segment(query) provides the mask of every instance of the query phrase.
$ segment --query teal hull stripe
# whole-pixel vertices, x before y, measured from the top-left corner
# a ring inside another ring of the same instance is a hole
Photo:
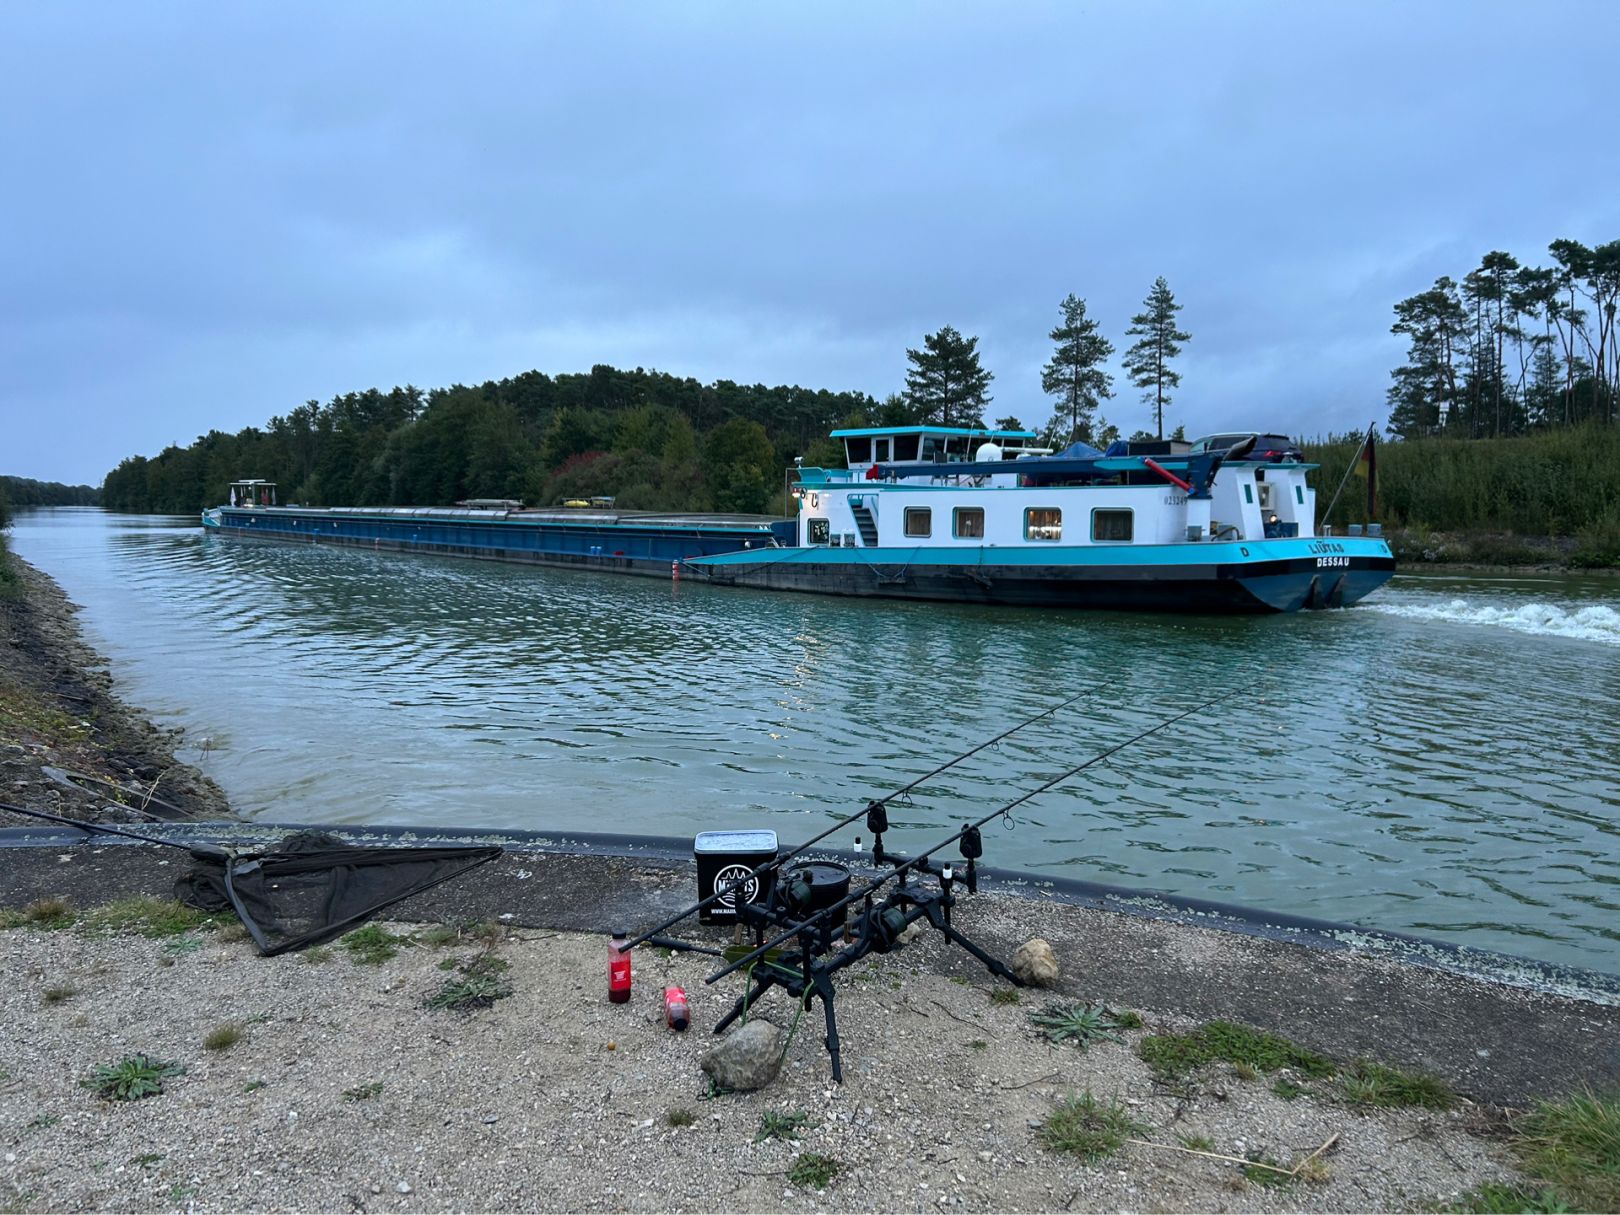
[[[1334,537],[1330,538],[1155,545],[1003,547],[900,547],[846,548],[815,547],[751,550],[693,559],[689,564],[706,568],[783,563],[838,565],[975,566],[1141,566],[1245,564],[1332,556],[1393,559],[1385,541],[1367,538]]]

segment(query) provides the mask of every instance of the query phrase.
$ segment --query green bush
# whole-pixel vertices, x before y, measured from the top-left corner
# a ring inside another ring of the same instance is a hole
[[[1428,439],[1378,444],[1378,520],[1391,527],[1443,531],[1508,533],[1517,536],[1575,536],[1603,521],[1620,518],[1620,427],[1589,425],[1506,439]],[[1304,445],[1305,456],[1322,467],[1310,473],[1310,483],[1317,489],[1319,509],[1325,511],[1357,449],[1358,439]],[[1365,520],[1365,482],[1352,476],[1326,522],[1338,527]]]

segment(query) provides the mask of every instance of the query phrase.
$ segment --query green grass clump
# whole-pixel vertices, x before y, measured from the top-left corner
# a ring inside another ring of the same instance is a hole
[[[331,948],[327,946],[314,946],[301,951],[299,956],[303,964],[310,965],[321,965],[330,962],[334,956]]]
[[[53,1004],[64,1002],[76,994],[76,988],[71,985],[66,984],[52,986],[45,989],[43,993],[43,999],[46,1004]]]
[[[413,944],[410,938],[389,933],[378,924],[372,923],[342,937],[340,943],[356,963],[378,965],[396,956],[401,947]]]
[[[211,1051],[221,1051],[229,1048],[242,1039],[244,1031],[240,1023],[228,1022],[215,1027],[206,1034],[203,1040],[204,1049]]]
[[[842,1168],[840,1162],[833,1158],[815,1153],[801,1153],[794,1161],[787,1172],[788,1181],[797,1188],[821,1190],[825,1188]]]
[[[995,1005],[1007,1006],[1019,1004],[1021,997],[1020,992],[1014,988],[994,988],[989,994],[990,1002]]]
[[[1601,1098],[1586,1092],[1557,1103],[1542,1103],[1520,1123],[1517,1149],[1528,1174],[1552,1184],[1556,1192],[1575,1209],[1589,1211],[1620,1211],[1620,1098]]]
[[[175,938],[194,930],[214,927],[220,922],[215,918],[172,899],[165,900],[144,896],[138,896],[113,901],[88,912],[81,923],[88,931],[106,934],[133,933],[152,939]]]
[[[676,1128],[684,1128],[695,1124],[697,1117],[692,1110],[684,1108],[673,1108],[666,1112],[666,1120],[669,1126]]]
[[[1060,1103],[1042,1124],[1039,1133],[1042,1142],[1050,1149],[1080,1155],[1087,1164],[1094,1164],[1116,1152],[1128,1137],[1147,1133],[1148,1128],[1132,1120],[1123,1106],[1114,1100],[1104,1105],[1087,1091],[1076,1096],[1072,1095]]]
[[[1464,1194],[1458,1203],[1442,1208],[1448,1212],[1470,1215],[1567,1215],[1572,1209],[1551,1189],[1535,1189],[1528,1186],[1487,1183]]]
[[[801,1111],[787,1112],[777,1112],[772,1111],[764,1114],[753,1142],[757,1144],[772,1139],[795,1140],[799,1139],[799,1131],[809,1124],[809,1115]]]
[[[1278,1078],[1271,1087],[1271,1091],[1280,1098],[1286,1101],[1292,1101],[1310,1093],[1310,1089],[1297,1084],[1286,1078]]]
[[[1356,1106],[1389,1108],[1415,1106],[1442,1110],[1451,1108],[1456,1102],[1456,1095],[1442,1079],[1425,1073],[1408,1071],[1364,1060],[1357,1060],[1345,1068],[1340,1081],[1341,1092],[1347,1102]]]
[[[469,942],[492,944],[499,942],[505,935],[505,928],[495,920],[459,920],[429,927],[417,934],[417,940],[426,945],[434,947],[442,947]]]
[[[485,954],[460,965],[456,976],[447,979],[438,991],[424,1002],[425,1008],[465,1011],[491,1006],[494,1002],[512,995],[514,990],[502,976],[510,965],[504,960]]]
[[[62,898],[48,898],[33,901],[21,910],[0,910],[0,929],[25,928],[48,931],[66,928],[72,925],[75,917],[70,905]]]
[[[1214,1021],[1184,1035],[1151,1035],[1138,1044],[1138,1053],[1160,1080],[1173,1080],[1182,1078],[1210,1063],[1218,1061],[1267,1073],[1288,1067],[1313,1077],[1330,1077],[1337,1071],[1334,1063],[1285,1039],[1258,1029],[1229,1022]]]
[[[1042,1009],[1028,1014],[1029,1020],[1043,1031],[1051,1042],[1058,1043],[1072,1040],[1083,1051],[1094,1041],[1124,1042],[1115,1031],[1125,1028],[1118,1015],[1104,1005],[1075,1005],[1049,1004]]]
[[[132,1101],[161,1094],[164,1090],[163,1080],[184,1074],[185,1068],[177,1063],[158,1061],[144,1055],[127,1056],[115,1064],[101,1064],[80,1083],[107,1100]]]
[[[370,1100],[380,1095],[384,1086],[382,1081],[373,1081],[345,1090],[341,1094],[341,1101],[353,1103]]]
[[[1281,1166],[1271,1157],[1260,1154],[1252,1154],[1248,1157],[1251,1162],[1240,1166],[1240,1171],[1246,1180],[1263,1187],[1280,1188],[1289,1185],[1294,1179],[1289,1173],[1276,1171]]]

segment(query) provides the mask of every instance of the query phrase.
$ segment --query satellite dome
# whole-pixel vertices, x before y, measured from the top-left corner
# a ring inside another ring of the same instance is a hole
[[[977,447],[974,458],[976,462],[989,462],[998,461],[1003,458],[1003,449],[994,442],[987,442]]]

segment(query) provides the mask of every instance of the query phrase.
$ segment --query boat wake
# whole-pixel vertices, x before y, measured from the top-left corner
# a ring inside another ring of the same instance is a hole
[[[1605,605],[1572,607],[1540,602],[1531,602],[1509,607],[1483,605],[1460,597],[1444,601],[1425,603],[1378,603],[1365,605],[1365,609],[1403,618],[1500,627],[1527,634],[1564,637],[1620,646],[1620,611]]]

